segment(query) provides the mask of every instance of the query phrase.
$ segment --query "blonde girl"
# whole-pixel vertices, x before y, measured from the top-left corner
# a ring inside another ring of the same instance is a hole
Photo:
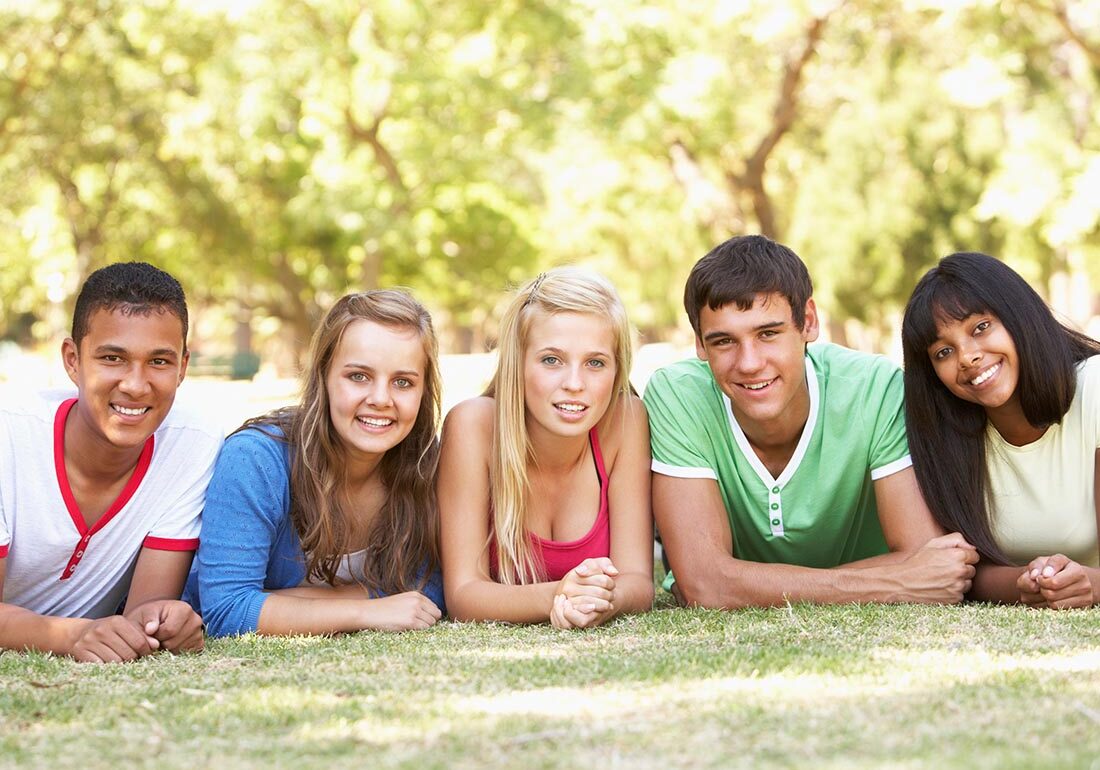
[[[626,312],[615,290],[601,276],[576,268],[556,268],[521,288],[501,320],[497,371],[485,395],[456,405],[445,421],[439,480],[443,571],[448,609],[456,620],[551,621],[559,629],[597,626],[620,613],[648,610],[653,598],[648,426],[644,406],[630,389],[631,339]]]
[[[207,494],[201,542],[185,596],[203,617],[210,635],[220,636],[253,632],[270,635],[335,633],[372,629],[393,631],[428,627],[440,618],[443,599],[438,570],[438,529],[433,480],[437,464],[440,393],[436,340],[428,312],[408,294],[390,289],[347,295],[334,304],[314,336],[300,405],[249,420],[225,442]]]

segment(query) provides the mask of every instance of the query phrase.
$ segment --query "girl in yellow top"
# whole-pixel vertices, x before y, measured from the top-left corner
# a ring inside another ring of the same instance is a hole
[[[920,280],[907,306],[902,330],[908,439],[916,473],[925,500],[942,527],[961,533],[983,556],[969,596],[974,599],[1015,602],[1051,608],[1087,607],[1100,601],[1100,551],[1098,547],[1096,483],[1100,452],[1100,343],[1059,323],[1037,293],[1016,272],[995,258],[979,253],[956,253],[945,258]]]

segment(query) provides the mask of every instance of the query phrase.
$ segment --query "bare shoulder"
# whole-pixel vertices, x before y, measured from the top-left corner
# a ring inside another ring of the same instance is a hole
[[[449,411],[444,421],[443,430],[443,438],[445,443],[448,435],[461,436],[464,441],[474,437],[490,439],[495,415],[495,402],[493,398],[485,396],[480,396],[460,402]]]
[[[600,444],[606,459],[610,464],[623,447],[636,448],[643,447],[648,453],[649,445],[649,436],[647,412],[643,402],[639,397],[632,394],[617,403],[603,418],[598,427]]]

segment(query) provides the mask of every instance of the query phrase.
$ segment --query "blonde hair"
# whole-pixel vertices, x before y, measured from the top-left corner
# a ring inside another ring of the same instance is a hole
[[[363,570],[366,587],[372,593],[397,593],[420,587],[438,565],[438,516],[434,483],[439,454],[438,433],[441,411],[441,383],[438,365],[438,344],[428,311],[407,292],[396,290],[377,290],[345,295],[329,311],[312,338],[300,404],[249,420],[240,429],[277,425],[292,448],[290,480],[290,517],[305,553],[307,575],[334,585],[339,566],[345,555],[361,549],[363,544],[351,542],[347,520],[353,513],[345,508],[346,452],[330,417],[326,381],[335,353],[349,325],[363,319],[390,327],[416,330],[425,352],[424,390],[416,419],[408,436],[383,456],[379,470],[387,493],[368,535]]]
[[[542,274],[519,290],[504,313],[499,333],[497,370],[485,394],[495,399],[495,415],[490,476],[492,535],[496,542],[499,581],[508,584],[535,582],[545,572],[532,550],[527,524],[528,464],[533,458],[525,421],[524,362],[528,337],[533,320],[540,314],[580,313],[598,316],[610,323],[615,343],[614,358],[616,370],[609,411],[632,393],[629,378],[632,360],[632,343],[630,325],[624,306],[613,286],[600,274],[574,267],[559,267]]]

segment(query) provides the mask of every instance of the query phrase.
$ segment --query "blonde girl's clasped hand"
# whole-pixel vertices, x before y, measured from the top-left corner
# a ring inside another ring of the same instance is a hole
[[[962,534],[982,555],[969,597],[1057,609],[1094,606],[1100,596],[1100,548],[1098,544],[1097,469],[1100,465],[1100,343],[1060,324],[1038,294],[1015,272],[996,258],[977,253],[957,253],[946,257],[919,282],[907,306],[902,326],[907,431],[916,474],[924,499],[942,527]]]
[[[314,335],[300,404],[252,419],[228,439],[217,464],[207,500],[202,540],[185,596],[201,613],[212,636],[255,632],[274,635],[351,632],[367,629],[394,631],[428,628],[442,616],[443,598],[438,565],[438,521],[434,483],[437,464],[440,393],[436,340],[427,311],[406,292],[381,290],[344,296],[329,312]]]
[[[455,406],[444,425],[439,484],[444,582],[449,610],[456,619],[551,623],[560,629],[599,626],[619,613],[647,610],[652,601],[652,528],[649,499],[649,445],[645,409],[629,388],[630,333],[625,311],[614,289],[598,275],[574,268],[558,268],[527,284],[513,299],[501,323],[498,368],[486,395]]]

